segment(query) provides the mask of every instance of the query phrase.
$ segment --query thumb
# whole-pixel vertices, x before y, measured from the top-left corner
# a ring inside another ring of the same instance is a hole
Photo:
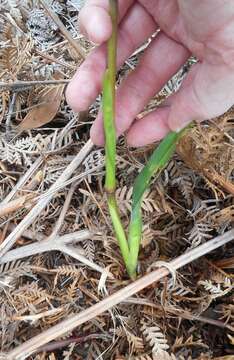
[[[111,19],[109,15],[109,5],[108,0],[88,0],[85,5],[80,12],[79,17],[79,26],[82,33],[87,36],[89,40],[96,44],[100,44],[108,40],[111,35],[112,30],[112,26]],[[131,6],[134,2],[134,0],[119,0],[118,4],[119,12],[119,21],[121,21]]]
[[[167,102],[170,106],[170,111],[168,119],[168,125],[171,130],[175,131],[179,131],[191,121],[201,121],[219,116],[229,109],[234,103],[234,89],[233,85],[234,79],[234,73],[230,68],[225,65],[213,65],[203,62],[205,63],[199,63],[193,66],[178,92],[170,97],[169,97]]]

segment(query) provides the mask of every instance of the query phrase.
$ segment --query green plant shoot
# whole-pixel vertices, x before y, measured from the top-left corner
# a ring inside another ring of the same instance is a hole
[[[114,229],[120,248],[123,259],[129,276],[133,279],[136,277],[136,273],[138,257],[142,233],[142,223],[141,206],[144,193],[149,186],[151,179],[165,167],[175,151],[177,143],[184,134],[186,129],[179,132],[170,132],[155,150],[144,167],[135,180],[133,188],[132,205],[131,218],[128,231],[128,239],[126,236],[121,220],[115,196],[116,186],[116,142],[115,119],[115,99],[116,65],[118,14],[118,0],[109,0],[110,14],[112,22],[112,35],[107,44],[107,69],[104,76],[103,85],[103,98],[102,103],[104,124],[105,140],[105,163],[106,171],[105,188],[107,195],[108,206]]]
[[[112,35],[108,42],[107,49],[108,56],[107,63],[107,69],[104,76],[103,87],[103,114],[105,138],[105,161],[106,171],[105,188],[107,195],[109,210],[116,235],[121,251],[125,264],[127,264],[129,259],[129,250],[125,232],[122,225],[115,196],[116,184],[116,135],[114,119],[115,119],[115,92],[116,70],[116,60],[117,38],[118,10],[118,4],[116,0],[109,0],[110,8],[110,14],[112,21]]]

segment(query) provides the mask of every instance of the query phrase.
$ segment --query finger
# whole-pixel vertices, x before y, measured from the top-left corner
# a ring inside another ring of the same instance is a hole
[[[69,84],[66,91],[67,100],[70,106],[77,112],[86,110],[95,99],[101,90],[103,76],[106,66],[106,55],[105,46],[103,45],[93,51],[88,57],[78,70]],[[156,29],[156,24],[149,14],[145,11],[143,7],[136,3],[129,11],[128,16],[124,18],[120,25],[118,35],[118,60],[117,58],[118,67],[132,54],[134,50],[144,42]]]
[[[189,52],[181,45],[166,36],[165,34],[161,33],[154,40],[146,51],[135,71],[133,71],[121,85],[117,93],[116,112],[116,127],[117,135],[119,135],[128,129],[135,118],[148,102],[179,69],[189,56]],[[104,141],[104,137],[102,127],[102,119],[101,114],[99,114],[91,130],[91,139],[98,145],[102,145]]]
[[[83,34],[89,38],[89,40],[97,44],[100,44],[106,41],[111,35],[112,27],[111,20],[109,14],[109,0],[89,0],[86,4],[81,11],[79,15],[79,26],[80,30]],[[119,10],[119,22],[123,18],[129,8],[134,2],[134,0],[119,0],[118,4]]]
[[[170,130],[167,124],[170,110],[169,106],[166,106],[153,111],[139,120],[136,120],[132,126],[127,134],[127,141],[129,146],[138,147],[150,144],[163,138]]]
[[[219,116],[229,109],[234,104],[234,91],[233,87],[234,77],[234,72],[230,70],[229,66],[212,65],[205,62],[196,64],[191,70],[187,78],[178,92],[172,97],[168,123],[169,128],[175,131],[180,130],[190,122],[194,120],[201,121]]]
[[[130,129],[127,135],[127,141],[130,146],[143,146],[159,140],[165,136],[171,130],[177,131],[183,128],[190,122],[194,120],[201,121],[207,119],[216,117],[220,115],[230,108],[234,102],[234,92],[233,88],[234,76],[229,69],[220,67],[212,66],[207,63],[195,65],[190,72],[177,93],[169,97],[165,102],[166,106],[150,113],[143,118],[136,121]]]

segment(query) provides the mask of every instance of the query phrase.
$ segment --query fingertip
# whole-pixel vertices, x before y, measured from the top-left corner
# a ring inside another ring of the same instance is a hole
[[[90,104],[79,96],[79,90],[78,85],[75,80],[71,80],[66,89],[65,94],[66,100],[68,104],[75,112],[79,112],[87,110]]]
[[[112,29],[111,19],[107,11],[101,7],[93,6],[85,6],[80,13],[79,19],[79,23],[80,31],[86,36],[87,36],[90,41],[96,44],[100,44],[108,40],[111,35]]]
[[[170,119],[169,117],[168,124],[171,131],[179,133],[177,132],[179,132],[189,124],[190,122],[189,120],[185,121],[185,120],[181,122],[181,119],[174,119],[172,116]]]
[[[79,107],[77,106],[76,99],[74,94],[77,93],[74,91],[74,87],[72,83],[73,82],[70,82],[67,87],[65,93],[65,97],[68,104],[73,110],[77,112],[79,111]]]
[[[105,142],[104,135],[103,125],[100,116],[98,116],[98,117],[93,124],[90,131],[90,137],[93,143],[97,146],[104,146]]]
[[[162,108],[152,112],[147,115],[143,118],[134,122],[127,134],[127,142],[129,146],[134,147],[139,147],[147,145],[160,140],[168,133],[169,129],[167,124],[168,112],[169,112],[168,108]]]
[[[170,112],[168,118],[168,126],[171,131],[178,132],[182,130],[185,127],[192,121],[194,120],[196,111],[194,111],[192,107],[187,104],[177,96],[173,99],[172,105],[170,108]]]
[[[92,66],[87,62],[90,62],[90,57],[88,61],[88,58],[83,65],[78,69],[68,85],[65,93],[67,101],[73,110],[78,112],[87,110],[92,103],[94,101],[100,90],[99,85],[100,85],[98,80],[99,74],[94,72]],[[102,69],[99,70],[102,71]]]

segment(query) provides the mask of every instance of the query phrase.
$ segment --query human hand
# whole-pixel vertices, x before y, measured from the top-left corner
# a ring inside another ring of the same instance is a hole
[[[234,104],[234,2],[230,0],[166,0],[119,0],[119,14],[118,67],[148,38],[160,27],[161,31],[154,39],[143,55],[138,66],[121,84],[117,92],[116,121],[116,128],[118,136],[127,130],[127,140],[130,146],[141,146],[160,139],[166,135],[170,130],[179,130],[192,120],[200,121],[221,115]],[[80,15],[80,24],[81,28],[91,41],[100,44],[87,58],[78,70],[68,86],[66,94],[68,102],[75,111],[83,111],[87,109],[101,91],[103,75],[106,65],[105,43],[111,35],[111,22],[108,12],[108,0],[88,0]],[[179,69],[186,61],[191,54],[195,55],[200,61],[192,67],[178,92],[170,96],[166,102],[166,106],[153,111],[140,120],[135,120],[138,114],[150,100]],[[103,146],[104,138],[102,123],[102,116],[100,112],[91,129],[91,137],[95,144]]]

